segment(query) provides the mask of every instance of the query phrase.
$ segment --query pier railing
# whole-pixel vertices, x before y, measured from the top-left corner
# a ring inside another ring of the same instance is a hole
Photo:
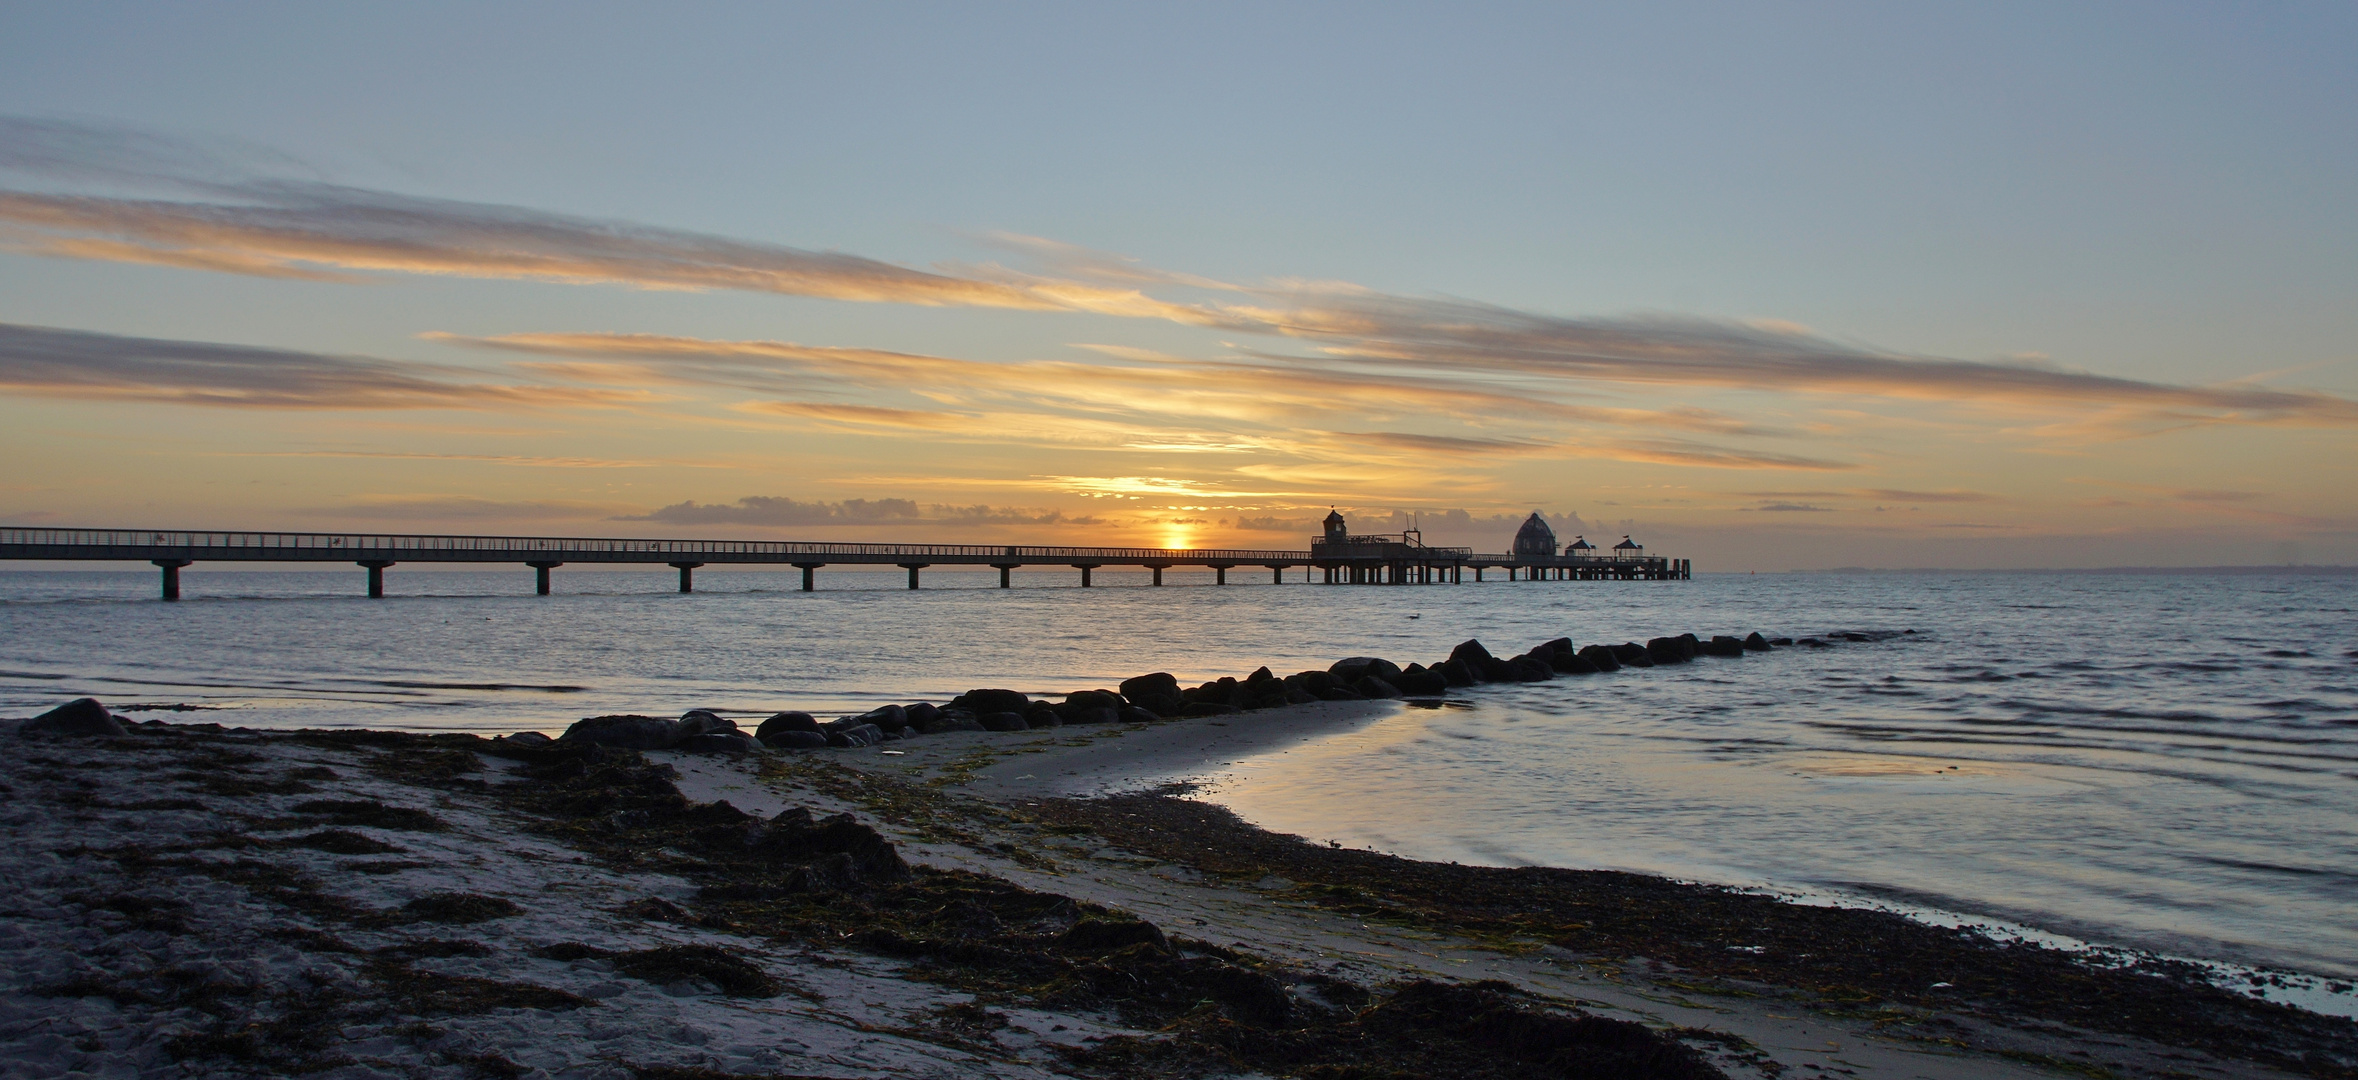
[[[1218,584],[1226,584],[1228,569],[1252,565],[1269,568],[1280,583],[1290,567],[1322,568],[1329,583],[1412,584],[1462,581],[1464,570],[1500,569],[1526,580],[1676,580],[1690,576],[1686,561],[1656,557],[1519,556],[1474,554],[1470,549],[1391,544],[1320,545],[1318,550],[1194,549],[1082,546],[846,543],[787,541],[51,528],[0,526],[0,560],[150,561],[162,569],[164,598],[178,597],[178,571],[196,562],[352,562],[368,569],[370,596],[382,596],[384,569],[403,563],[507,562],[535,568],[541,594],[550,592],[549,570],[570,563],[665,564],[679,569],[680,592],[692,591],[692,570],[710,564],[786,564],[801,568],[803,590],[814,589],[814,570],[832,564],[896,565],[907,569],[910,589],[919,587],[919,570],[941,564],[999,568],[1001,588],[1010,586],[1009,571],[1019,567],[1064,565],[1079,569],[1083,586],[1091,583],[1091,571],[1110,565],[1151,569],[1153,584],[1161,585],[1163,569],[1181,565],[1212,568]]]

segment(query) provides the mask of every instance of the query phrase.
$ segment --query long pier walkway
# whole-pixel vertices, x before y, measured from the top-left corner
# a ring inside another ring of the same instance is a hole
[[[1691,575],[1686,559],[1478,555],[1465,548],[1400,548],[1342,551],[903,544],[318,533],[173,531],[0,527],[0,560],[147,561],[160,568],[163,600],[179,599],[179,570],[198,562],[350,562],[368,570],[368,595],[383,597],[384,570],[398,564],[516,563],[536,570],[538,594],[550,593],[550,571],[566,564],[662,564],[679,570],[679,592],[693,592],[693,570],[708,565],[789,565],[802,569],[802,590],[815,589],[815,571],[828,565],[892,565],[907,569],[909,589],[919,588],[921,570],[936,565],[986,565],[1000,570],[999,587],[1010,587],[1012,569],[1036,566],[1065,566],[1080,570],[1082,586],[1092,585],[1091,571],[1109,565],[1152,569],[1154,585],[1162,585],[1162,570],[1176,566],[1212,567],[1218,584],[1227,585],[1227,571],[1243,565],[1270,569],[1276,584],[1294,566],[1321,569],[1328,584],[1461,583],[1468,568],[1479,582],[1485,570],[1504,570],[1510,580],[1679,580]]]

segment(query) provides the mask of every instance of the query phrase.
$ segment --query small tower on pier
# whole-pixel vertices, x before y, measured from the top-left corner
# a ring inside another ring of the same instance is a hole
[[[1552,559],[1557,555],[1556,539],[1552,529],[1538,511],[1534,511],[1519,529],[1513,544],[1513,554],[1519,559]]]
[[[1348,542],[1348,534],[1346,520],[1337,510],[1330,509],[1330,514],[1323,520],[1325,542],[1335,544],[1343,544]]]
[[[1633,542],[1629,536],[1625,535],[1620,542],[1613,546],[1612,550],[1616,559],[1627,558],[1639,558],[1643,556],[1644,547]]]

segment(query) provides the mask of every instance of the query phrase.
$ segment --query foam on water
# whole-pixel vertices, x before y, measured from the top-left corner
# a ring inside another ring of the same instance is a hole
[[[1505,654],[1563,634],[1587,644],[1678,633],[1917,631],[1879,641],[1460,693],[1463,707],[1407,710],[1351,733],[1237,763],[1211,794],[1274,829],[1431,859],[1622,868],[2000,919],[2083,940],[2351,978],[2358,970],[2358,578],[2325,576],[1713,575],[1682,583],[1499,583],[1396,588],[1229,585],[1173,570],[1161,590],[1108,570],[1085,592],[1069,573],[1027,572],[1003,592],[992,575],[929,571],[924,591],[906,592],[901,575],[821,571],[822,592],[801,594],[796,573],[704,571],[697,596],[672,594],[670,573],[559,572],[557,597],[531,597],[529,574],[393,571],[386,601],[360,598],[359,574],[211,572],[186,572],[187,601],[159,604],[151,573],[0,573],[0,713],[21,714],[81,693],[114,703],[189,704],[222,711],[157,716],[255,726],[342,725],[473,731],[546,730],[604,711],[855,709],[1000,685],[1040,694],[1107,685],[1151,669],[1198,681],[1267,664],[1282,673],[1361,653],[1429,662],[1470,636]]]

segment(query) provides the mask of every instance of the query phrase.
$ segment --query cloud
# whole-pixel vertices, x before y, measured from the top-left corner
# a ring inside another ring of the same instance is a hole
[[[177,199],[27,190],[0,191],[0,243],[42,254],[326,280],[372,273],[411,273],[672,289],[729,289],[850,301],[1095,313],[1303,341],[1306,356],[1238,349],[1242,363],[1124,365],[986,365],[1023,393],[1025,375],[1043,378],[1076,405],[1134,402],[1142,377],[1174,397],[1170,410],[1246,419],[1321,402],[1328,408],[1408,408],[1464,418],[1516,415],[1745,435],[1778,435],[1719,415],[1599,409],[1551,399],[1565,385],[1681,386],[1959,403],[2071,415],[2040,433],[2052,438],[2108,438],[2200,424],[2358,425],[2358,402],[2323,392],[2274,389],[2247,382],[2192,387],[2075,371],[2036,359],[1968,360],[1912,355],[1841,343],[1791,323],[1668,316],[1557,317],[1459,299],[1397,296],[1338,282],[1230,283],[1161,270],[1129,258],[1044,239],[996,233],[987,240],[1041,268],[1031,273],[993,264],[916,269],[856,255],[489,204],[413,197],[285,176],[291,166],[132,132],[46,121],[0,119],[0,167],[45,181],[168,189]],[[1832,467],[1797,456],[1707,453],[1682,463],[1802,468]],[[1275,371],[1306,383],[1262,401],[1221,382]],[[855,362],[852,352],[746,342],[817,367]],[[753,377],[715,362],[707,342],[698,377]],[[912,359],[882,360],[876,377],[914,376]],[[1192,289],[1206,298],[1181,303],[1149,290]],[[1117,359],[1145,360],[1134,347],[1094,346]],[[502,348],[533,348],[521,337],[495,339]],[[1680,450],[1664,449],[1653,459],[1678,464]]]
[[[1914,491],[1895,489],[1872,488],[1857,490],[1854,494],[1859,497],[1891,501],[1922,503],[1965,503],[1994,501],[1996,496],[1985,493],[1961,490],[1931,491]]]
[[[739,406],[743,410],[777,415],[796,416],[855,425],[926,430],[952,429],[973,424],[973,418],[950,413],[859,405],[797,402],[759,401],[745,403]]]
[[[366,495],[341,504],[301,509],[295,512],[308,516],[355,519],[438,521],[445,520],[593,520],[612,513],[609,504],[547,500],[506,501],[459,495],[427,494]]]
[[[661,522],[671,524],[728,524],[789,526],[856,524],[915,520],[921,517],[918,505],[911,500],[892,498],[876,500],[854,499],[837,502],[804,502],[782,497],[746,496],[731,504],[701,504],[688,500],[639,515],[616,515],[612,520]]]
[[[27,394],[96,400],[129,400],[248,408],[361,409],[470,408],[612,404],[646,399],[644,394],[593,388],[501,385],[456,381],[472,372],[432,365],[248,346],[122,336],[0,322],[0,388]]]
[[[1806,504],[1786,502],[1773,502],[1754,507],[1738,508],[1747,511],[1772,512],[1834,512],[1834,508]]]
[[[638,515],[615,515],[611,521],[649,521],[686,525],[721,524],[773,526],[812,526],[944,523],[973,526],[990,525],[1103,525],[1103,520],[1094,516],[1070,516],[1053,509],[934,504],[921,508],[915,500],[896,498],[806,502],[784,497],[745,496],[730,504],[700,504],[690,500]]]

